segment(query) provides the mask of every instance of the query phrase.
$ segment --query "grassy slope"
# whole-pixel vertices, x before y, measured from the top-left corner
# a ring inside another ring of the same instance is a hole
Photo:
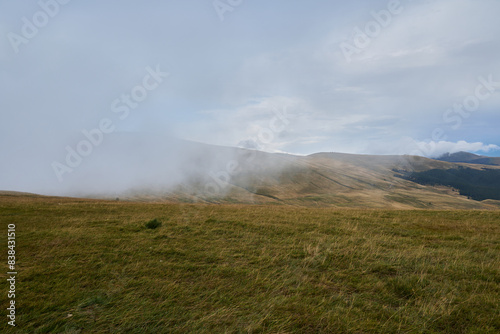
[[[0,220],[4,236],[8,222],[17,224],[18,288],[18,333],[68,332],[189,333],[496,333],[500,330],[498,302],[500,298],[500,231],[498,211],[405,211],[317,209],[282,206],[193,205],[111,202],[15,196],[0,196]],[[155,230],[145,229],[144,224],[153,217],[163,221],[163,226]],[[0,260],[6,264],[6,244],[4,240]],[[5,318],[0,324],[0,332],[8,332]],[[6,304],[6,293],[0,293],[2,310]],[[4,283],[6,269],[0,275]]]
[[[204,194],[206,183],[214,182],[214,179],[203,180],[203,175],[189,179],[199,181],[198,183],[188,182],[172,193],[165,192],[153,193],[151,189],[133,190],[129,193],[112,196],[135,201],[165,201],[196,202],[254,204],[286,204],[315,207],[320,206],[390,209],[440,209],[444,210],[455,209],[497,209],[495,205],[468,199],[449,188],[420,185],[397,176],[393,169],[412,171],[425,171],[431,169],[447,169],[462,166],[479,169],[484,166],[478,165],[456,164],[419,157],[397,156],[374,156],[331,153],[320,153],[305,157],[257,152],[253,160],[248,162],[244,158],[238,162],[239,169],[222,190],[217,195]]]

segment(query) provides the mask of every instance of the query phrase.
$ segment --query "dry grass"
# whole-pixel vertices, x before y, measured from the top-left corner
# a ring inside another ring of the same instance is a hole
[[[18,277],[18,333],[84,333],[88,332],[167,333],[495,333],[500,331],[499,213],[494,211],[407,211],[299,208],[288,206],[201,205],[153,204],[10,196],[0,196],[0,219],[4,230],[9,222],[17,225]],[[144,224],[153,219],[161,221],[163,226],[149,230]],[[0,331],[8,333],[7,323],[3,320]],[[6,305],[6,293],[1,293],[2,305]],[[1,261],[7,262],[3,251]]]

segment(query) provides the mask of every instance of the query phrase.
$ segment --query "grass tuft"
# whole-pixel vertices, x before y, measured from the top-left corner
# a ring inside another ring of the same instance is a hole
[[[162,223],[157,219],[156,218],[154,219],[149,221],[145,224],[146,228],[151,229],[155,229],[161,227]]]

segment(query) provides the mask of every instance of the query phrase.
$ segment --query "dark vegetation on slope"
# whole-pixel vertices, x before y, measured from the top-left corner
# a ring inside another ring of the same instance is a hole
[[[405,172],[397,171],[402,178],[424,185],[440,185],[449,186],[459,190],[460,194],[475,200],[480,201],[488,199],[500,200],[500,170],[494,169],[484,169],[480,170],[459,166],[458,168],[443,170],[445,169],[436,169],[420,172]]]

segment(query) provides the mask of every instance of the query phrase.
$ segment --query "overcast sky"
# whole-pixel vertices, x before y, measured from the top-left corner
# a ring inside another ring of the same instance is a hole
[[[500,156],[500,27],[498,20],[500,0],[404,0],[400,1],[264,0],[107,1],[25,0],[3,2],[0,8],[0,113],[0,189],[39,191],[41,186],[60,182],[54,168],[64,175],[68,148],[90,153],[88,159],[97,159],[102,142],[119,133],[154,136],[158,142],[173,137],[219,145],[255,148],[266,151],[308,154],[322,151],[367,154],[413,154],[432,156],[463,150],[494,156]],[[94,141],[93,147],[78,146],[85,138],[84,129]]]

